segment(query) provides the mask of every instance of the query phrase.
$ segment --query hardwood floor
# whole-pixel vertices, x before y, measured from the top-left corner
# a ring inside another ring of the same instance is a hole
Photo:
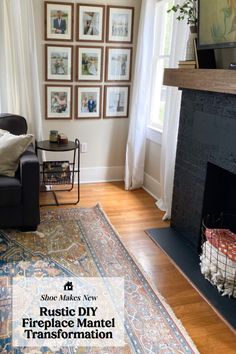
[[[155,286],[164,297],[173,310],[177,317],[183,324],[196,345],[201,354],[231,354],[236,353],[236,336],[197,292],[182,275],[171,262],[167,256],[162,252],[144,232],[145,229],[156,227],[167,227],[168,223],[161,220],[162,214],[155,206],[153,198],[142,189],[134,191],[125,192],[123,183],[119,182],[108,183],[88,184],[81,185],[81,197],[80,202],[76,207],[91,207],[99,202],[115,228],[118,232],[127,249],[132,253],[143,268]],[[68,201],[75,196],[76,190],[69,193],[58,193],[61,197],[60,201]],[[49,193],[42,193],[41,198],[42,202],[48,201]]]

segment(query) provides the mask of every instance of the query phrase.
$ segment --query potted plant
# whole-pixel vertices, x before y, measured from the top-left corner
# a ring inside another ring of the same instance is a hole
[[[173,11],[178,14],[177,19],[178,20],[180,21],[186,19],[188,24],[190,25],[190,30],[192,26],[196,31],[197,25],[197,0],[186,0],[180,5],[181,4],[177,4],[173,6],[166,12],[170,12]]]
[[[177,15],[176,19],[180,21],[187,19],[187,24],[188,24],[190,28],[190,34],[189,39],[187,44],[186,59],[187,60],[194,60],[195,58],[194,48],[193,41],[197,36],[197,0],[185,0],[181,5],[177,4],[173,6],[167,11],[168,13],[172,11],[176,13],[177,13]]]

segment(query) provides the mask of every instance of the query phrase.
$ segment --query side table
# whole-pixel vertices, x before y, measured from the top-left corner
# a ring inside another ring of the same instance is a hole
[[[43,206],[64,205],[77,204],[80,199],[80,143],[78,139],[75,139],[75,141],[69,141],[65,144],[52,143],[48,140],[36,141],[35,146],[37,156],[39,150],[59,153],[60,152],[65,152],[69,151],[73,152],[73,156],[72,161],[68,161],[68,170],[65,172],[59,172],[47,170],[47,175],[44,169],[47,163],[49,164],[48,166],[50,167],[50,163],[55,165],[55,164],[60,166],[60,161],[51,161],[43,162],[40,166],[40,173],[41,177],[40,179],[44,188],[41,192],[50,192],[54,195],[55,203],[45,204],[40,205]],[[74,188],[75,180],[75,174],[77,173],[78,192],[76,201],[60,203],[57,197],[56,192],[70,192]],[[45,185],[69,185],[69,188],[65,188],[53,190],[54,189],[47,190]],[[76,167],[76,154],[77,156],[77,170]],[[50,176],[55,177],[55,174],[57,178],[50,178]],[[45,176],[47,176],[47,180],[45,182]]]

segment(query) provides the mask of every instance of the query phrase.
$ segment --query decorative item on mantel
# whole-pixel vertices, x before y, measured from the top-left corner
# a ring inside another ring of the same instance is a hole
[[[194,60],[186,60],[184,61],[179,61],[178,64],[178,68],[183,69],[195,69],[196,67],[196,61]]]
[[[166,12],[170,12],[173,11],[177,13],[178,13],[178,15],[177,20],[181,21],[187,19],[187,24],[189,25],[190,31],[186,49],[186,59],[187,61],[191,60],[195,60],[194,39],[197,38],[197,0],[185,0],[182,5],[177,4],[173,6]]]

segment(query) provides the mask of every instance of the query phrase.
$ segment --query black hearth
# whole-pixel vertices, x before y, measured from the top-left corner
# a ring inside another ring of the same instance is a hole
[[[193,90],[183,88],[178,138],[173,194],[171,228],[148,230],[149,236],[173,259],[175,263],[221,315],[225,318],[232,327],[236,329],[236,317],[232,314],[236,313],[236,300],[220,296],[216,289],[201,275],[199,264],[199,255],[201,239],[201,230],[202,220],[206,214],[225,213],[231,213],[236,214],[236,124],[236,95]],[[236,231],[236,219],[234,226]]]

